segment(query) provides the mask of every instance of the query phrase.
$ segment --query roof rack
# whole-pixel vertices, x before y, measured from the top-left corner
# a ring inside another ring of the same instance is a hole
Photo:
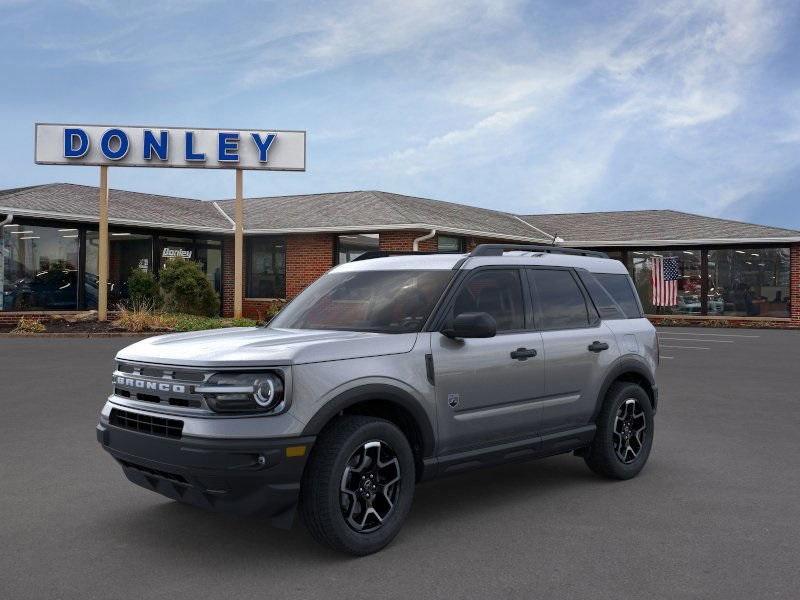
[[[419,251],[402,251],[380,250],[373,251],[368,251],[351,260],[350,262],[395,256],[420,255],[425,255],[438,254],[437,252]]]
[[[603,258],[608,258],[607,254],[603,252],[573,248],[556,246],[534,245],[500,244],[479,244],[469,255],[470,257],[489,256],[502,256],[504,252],[515,251],[574,255]]]

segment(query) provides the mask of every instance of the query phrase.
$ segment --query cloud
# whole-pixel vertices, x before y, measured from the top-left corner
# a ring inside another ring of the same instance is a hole
[[[502,152],[498,147],[497,137],[511,130],[528,119],[534,112],[533,107],[509,111],[499,111],[481,120],[468,128],[453,130],[432,138],[420,146],[408,148],[394,153],[387,158],[374,162],[372,166],[389,165],[409,175],[442,169],[455,162],[463,166],[487,160],[496,160]]]

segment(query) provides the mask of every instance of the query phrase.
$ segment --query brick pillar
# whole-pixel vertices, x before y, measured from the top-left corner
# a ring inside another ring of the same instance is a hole
[[[796,326],[800,326],[800,244],[796,244],[790,247],[790,301],[792,325]]]
[[[222,281],[221,314],[225,317],[233,317],[234,291],[234,238],[231,236],[223,238],[222,256],[223,254]]]
[[[333,257],[335,236],[331,234],[300,234],[286,236],[286,298],[290,299],[294,297],[333,266]]]

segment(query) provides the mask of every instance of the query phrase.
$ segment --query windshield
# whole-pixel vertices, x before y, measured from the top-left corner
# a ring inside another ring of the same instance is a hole
[[[384,271],[333,272],[322,277],[306,289],[272,320],[269,328],[304,329],[322,329],[395,333],[419,332],[453,274],[451,270],[424,271],[420,270],[394,270]]]

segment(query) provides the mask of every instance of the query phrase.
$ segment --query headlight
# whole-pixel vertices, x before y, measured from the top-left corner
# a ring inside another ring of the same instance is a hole
[[[201,386],[196,387],[195,391],[203,395],[210,408],[216,412],[227,413],[254,412],[278,412],[285,406],[284,399],[284,386],[281,377],[275,373],[218,373],[213,375]]]

